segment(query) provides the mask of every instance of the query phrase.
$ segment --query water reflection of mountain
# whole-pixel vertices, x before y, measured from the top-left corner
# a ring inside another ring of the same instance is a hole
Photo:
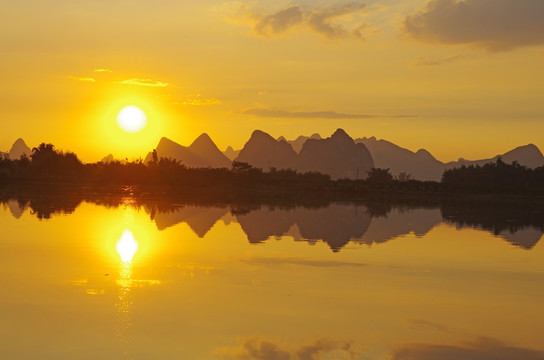
[[[228,213],[230,209],[226,206],[220,207],[208,207],[193,205],[184,205],[173,208],[169,211],[151,211],[151,219],[155,221],[156,225],[159,230],[163,230],[182,222],[187,223],[194,233],[203,238],[209,230],[214,226],[216,222]]]
[[[540,206],[530,206],[524,203],[518,203],[505,207],[497,206],[493,204],[446,203],[441,205],[442,216],[445,222],[454,224],[458,227],[467,227],[480,229],[488,231],[494,235],[502,237],[514,245],[527,249],[533,248],[540,239],[544,231],[544,209]]]
[[[233,201],[211,202],[188,201],[184,199],[146,194],[135,194],[128,188],[120,192],[97,191],[93,189],[65,191],[35,191],[16,193],[0,193],[0,201],[15,218],[20,218],[28,208],[31,215],[45,220],[56,214],[71,213],[84,201],[108,207],[126,206],[143,207],[160,231],[184,222],[200,237],[204,237],[220,219],[237,222],[251,243],[261,243],[272,237],[290,236],[296,240],[313,244],[322,240],[336,253],[349,243],[372,245],[386,242],[397,237],[411,233],[421,237],[443,221],[459,228],[474,228],[486,231],[524,249],[532,249],[544,234],[544,208],[538,204],[523,202],[503,204],[478,204],[466,201],[460,202],[447,201],[425,206],[416,204],[400,205],[393,202],[360,201],[356,203],[320,203],[312,202],[302,205],[294,200],[278,200],[272,205],[261,205],[255,199],[250,203],[245,200],[233,205]]]

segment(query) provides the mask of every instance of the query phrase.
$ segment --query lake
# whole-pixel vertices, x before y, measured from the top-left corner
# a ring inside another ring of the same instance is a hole
[[[541,331],[544,323],[544,210],[541,205],[518,203],[480,204],[458,201],[433,204],[399,204],[376,201],[288,203],[187,201],[149,194],[138,197],[130,189],[120,194],[88,193],[81,197],[43,194],[3,195],[0,210],[0,325],[2,357],[6,359],[316,359],[428,360],[433,359],[544,359],[544,343]]]

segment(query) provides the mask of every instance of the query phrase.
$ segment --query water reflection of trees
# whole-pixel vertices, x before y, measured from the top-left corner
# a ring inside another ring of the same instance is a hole
[[[0,202],[6,205],[15,217],[20,217],[24,210],[29,208],[32,215],[40,219],[48,219],[57,214],[71,214],[83,201],[106,207],[130,206],[144,209],[160,230],[184,222],[200,237],[204,237],[217,221],[227,218],[240,224],[250,243],[261,243],[272,237],[290,236],[297,241],[305,241],[311,244],[324,240],[334,252],[339,251],[350,242],[369,245],[386,242],[398,236],[411,233],[421,237],[441,222],[445,222],[461,228],[467,227],[481,229],[501,237],[515,245],[527,249],[533,248],[544,232],[544,208],[538,203],[527,201],[493,201],[485,203],[472,201],[432,200],[426,199],[405,201],[382,198],[359,199],[355,201],[333,202],[319,197],[287,196],[290,194],[256,193],[198,193],[192,192],[171,194],[155,189],[151,191],[129,187],[117,188],[86,188],[65,185],[35,186],[0,188]]]

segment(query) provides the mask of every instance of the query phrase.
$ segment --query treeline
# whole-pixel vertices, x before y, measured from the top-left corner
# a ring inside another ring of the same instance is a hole
[[[394,179],[388,169],[372,169],[365,180],[353,180],[347,179],[331,180],[330,176],[316,172],[302,173],[288,169],[273,169],[265,172],[246,163],[233,161],[231,168],[188,168],[176,160],[157,157],[155,152],[151,162],[145,163],[141,160],[129,162],[114,161],[83,164],[75,153],[57,151],[52,144],[43,143],[32,150],[31,158],[23,157],[18,160],[0,159],[0,182],[9,183],[21,182],[66,183],[98,185],[133,185],[166,186],[177,189],[247,189],[267,191],[274,190],[328,192],[349,194],[374,192],[383,194],[416,193],[442,194],[447,193],[511,193],[544,194],[544,167],[530,169],[516,163],[506,164],[499,158],[497,162],[480,166],[466,166],[445,171],[441,182],[411,180],[409,174]]]
[[[544,166],[533,169],[523,166],[516,162],[508,165],[499,157],[495,163],[489,163],[482,166],[479,165],[463,166],[445,171],[442,177],[442,185],[450,187],[458,187],[475,190],[481,190],[505,192],[544,191]]]
[[[286,187],[294,189],[305,189],[318,190],[330,187],[331,181],[330,176],[314,172],[301,173],[291,170],[274,170],[266,173],[245,163],[233,162],[232,168],[188,168],[176,160],[156,157],[150,163],[145,163],[141,160],[121,162],[122,161],[102,162],[86,164],[82,163],[75,153],[58,151],[52,144],[42,144],[33,149],[30,158],[24,157],[18,160],[0,159],[0,181],[7,182],[27,182],[92,184],[119,185],[133,184],[138,185],[165,185],[179,187],[225,187],[264,188]]]

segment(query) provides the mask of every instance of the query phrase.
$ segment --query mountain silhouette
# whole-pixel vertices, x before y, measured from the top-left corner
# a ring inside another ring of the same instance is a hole
[[[240,152],[240,150],[234,150],[233,147],[229,146],[227,148],[223,153],[226,157],[232,161],[236,159],[238,156]]]
[[[443,173],[447,169],[458,167],[465,165],[482,165],[496,161],[500,156],[505,163],[509,164],[515,161],[522,165],[533,168],[544,166],[544,156],[535,144],[530,144],[518,147],[503,154],[497,155],[491,158],[471,161],[461,158],[457,161],[445,163],[438,160],[428,151],[424,149],[420,149],[414,152],[383,139],[378,140],[376,137],[364,137],[355,139],[355,143],[364,144],[370,153],[375,167],[380,168],[389,169],[392,175],[397,176],[402,173],[410,175],[412,179],[421,180],[425,180],[440,181]],[[278,137],[278,141],[282,140],[292,145],[295,152],[300,153],[305,143],[311,139],[321,139],[320,134],[314,134],[310,137],[306,136],[300,136],[293,140],[288,140],[282,136]]]
[[[477,160],[471,161],[460,158],[457,162],[446,163],[445,165],[447,169],[458,167],[464,165],[468,166],[473,165],[483,165],[492,162],[496,162],[499,157],[506,163],[509,164],[516,161],[521,165],[533,168],[544,166],[544,156],[535,144],[527,144],[529,145],[520,146],[503,154],[494,157],[489,159]]]
[[[100,162],[105,163],[110,163],[115,161],[115,159],[113,155],[111,154],[106,155],[108,156],[103,157],[100,161]]]
[[[337,129],[335,133],[329,138],[323,139],[308,139],[304,144],[299,154],[299,164],[298,169],[303,172],[314,171],[330,175],[334,179],[344,178],[357,179],[363,179],[367,177],[367,172],[371,170],[374,166],[374,162],[370,153],[364,144],[356,144],[352,138],[342,129]]]
[[[216,168],[231,167],[231,161],[219,150],[215,144],[207,134],[203,133],[188,147],[183,146],[165,137],[161,138],[155,150],[158,158],[169,158],[180,161],[184,165],[188,167],[201,168],[211,167]],[[152,152],[146,156],[144,163],[147,163],[153,160]]]
[[[188,149],[203,160],[208,164],[206,167],[221,168],[230,168],[232,161],[223,154],[217,147],[207,133],[202,133],[188,148]]]
[[[515,161],[522,165],[533,168],[544,166],[544,157],[538,148],[532,144],[518,147],[503,154],[497,155],[492,158],[472,161],[466,160],[461,158],[457,161],[444,163],[436,159],[425,149],[420,149],[416,153],[385,140],[378,140],[374,137],[356,139],[355,141],[366,145],[372,155],[376,168],[388,168],[392,174],[396,176],[403,172],[411,175],[413,179],[440,181],[444,170],[462,166],[479,165],[483,165],[489,163],[495,163],[500,156],[504,162],[509,164]]]
[[[281,137],[278,141],[268,134],[259,130],[254,131],[250,139],[244,146],[236,160],[248,163],[255,167],[268,170],[272,168],[297,170],[303,172],[318,172],[330,175],[333,179],[344,178],[365,178],[368,172],[374,165],[371,155],[364,144],[356,144],[343,129],[339,129],[329,138],[323,139],[317,134],[305,140],[300,153],[297,154],[291,145]]]
[[[10,150],[8,154],[10,160],[16,160],[20,159],[24,154],[29,159],[32,153],[31,149],[27,146],[23,139],[20,138],[15,141]]]
[[[319,133],[315,133],[310,136],[311,137],[303,136],[302,135],[293,140],[288,140],[282,136],[278,137],[278,141],[283,140],[284,140],[290,144],[297,153],[300,153],[301,149],[305,142],[309,139],[322,139],[322,138]]]
[[[428,151],[420,148],[416,153],[385,140],[378,140],[374,137],[366,138],[355,139],[355,142],[364,144],[368,149],[372,155],[375,167],[378,168],[390,169],[391,174],[397,176],[401,173],[410,174],[412,178],[420,180],[429,180],[440,181],[442,175],[444,170],[444,164],[433,157]]]
[[[285,140],[278,141],[268,134],[259,130],[255,130],[245,145],[236,159],[236,161],[248,163],[252,166],[266,170],[273,168],[284,169],[296,169],[297,161],[297,155],[291,146]]]

